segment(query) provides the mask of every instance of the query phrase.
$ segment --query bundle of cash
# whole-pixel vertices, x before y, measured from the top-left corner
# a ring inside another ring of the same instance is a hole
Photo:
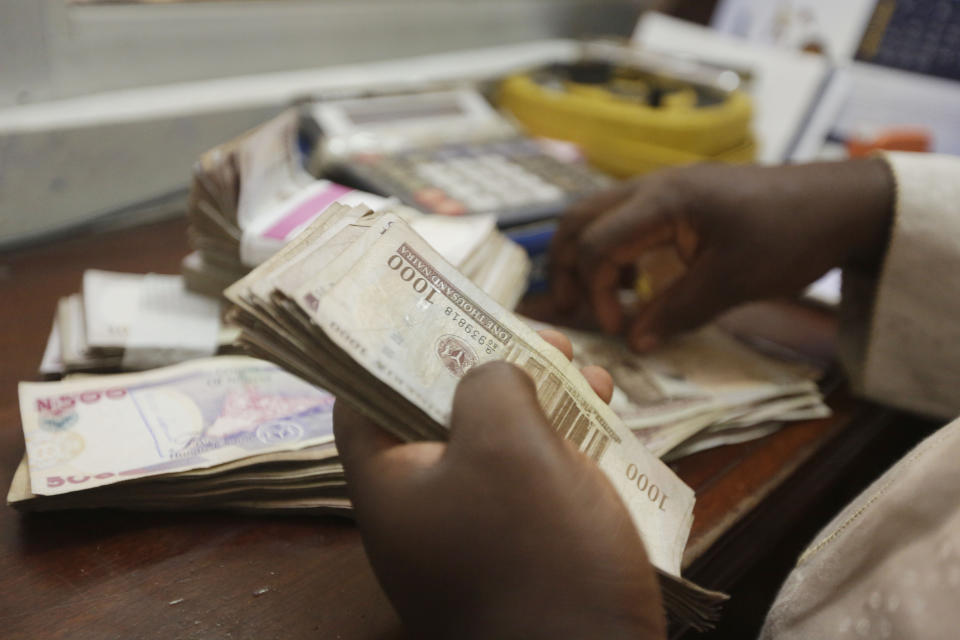
[[[334,204],[350,207],[362,204],[377,211],[390,211],[404,218],[452,263],[505,306],[513,307],[525,290],[530,266],[525,251],[498,231],[494,216],[451,218],[426,215],[391,198],[386,198],[312,176],[305,170],[298,142],[298,113],[290,109],[257,128],[203,154],[195,165],[188,209],[190,242],[195,251],[184,258],[181,269],[190,290],[219,298],[224,289],[281,249]]]
[[[251,511],[349,513],[342,471],[333,442],[331,417],[333,397],[269,363],[237,355],[201,359],[147,372],[91,376],[46,383],[20,383],[19,392],[26,453],[17,470],[8,495],[8,503],[21,510],[109,507],[136,509],[225,509]]]
[[[397,214],[368,211],[358,216],[344,207],[316,221],[286,247],[227,290],[226,295],[235,304],[234,319],[242,328],[240,341],[251,354],[272,361],[312,383],[328,389],[403,440],[443,439],[448,431],[453,397],[458,380],[473,367],[492,360],[505,360],[523,367],[533,378],[543,410],[558,432],[594,460],[621,495],[647,547],[648,554],[660,577],[666,608],[679,620],[702,628],[714,617],[723,595],[705,590],[680,578],[681,558],[692,523],[693,493],[668,467],[641,445],[619,418],[591,389],[577,368],[522,321],[483,292],[438,253]]]
[[[52,328],[40,367],[43,377],[58,377],[66,373],[145,369],[203,356],[237,351],[232,345],[237,329],[221,325],[220,303],[187,291],[180,276],[172,275],[123,273],[90,269],[84,272],[81,292],[59,299]]]
[[[191,287],[197,279],[220,281],[214,288],[219,296],[224,288],[244,275],[290,237],[299,227],[336,200],[349,205],[358,204],[360,196],[370,206],[382,206],[389,201],[374,195],[358,192],[325,180],[317,180],[304,169],[298,144],[298,113],[291,108],[271,120],[203,154],[195,164],[188,206],[189,240],[196,252],[189,256],[191,263],[184,272]]]
[[[825,417],[831,414],[816,383],[823,371],[807,363],[774,359],[746,345],[715,325],[671,340],[652,353],[642,355],[632,352],[620,338],[562,328],[573,344],[576,363],[581,366],[599,365],[611,373],[615,385],[611,407],[652,453],[669,461],[708,448],[745,441],[770,434],[786,422]],[[529,320],[528,324],[538,329],[554,327]]]

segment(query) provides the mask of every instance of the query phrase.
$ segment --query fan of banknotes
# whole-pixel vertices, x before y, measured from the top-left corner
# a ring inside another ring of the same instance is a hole
[[[362,206],[398,214],[441,251],[445,258],[503,305],[512,308],[525,291],[531,262],[522,248],[498,231],[493,215],[458,218],[425,215],[397,201],[314,177],[304,169],[298,144],[298,113],[291,109],[241,136],[203,154],[195,166],[188,209],[190,242],[195,251],[184,258],[181,268],[189,289],[219,298],[224,289],[278,251],[332,204]]]
[[[233,343],[238,329],[221,324],[220,302],[187,291],[180,276],[172,275],[120,273],[90,269],[83,273],[81,292],[59,299],[54,321],[40,367],[43,377],[59,377],[68,373],[148,369],[216,353],[236,352]]]

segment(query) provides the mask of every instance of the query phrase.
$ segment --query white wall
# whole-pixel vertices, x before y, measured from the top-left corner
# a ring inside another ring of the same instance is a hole
[[[545,60],[572,49],[571,43],[522,44],[547,38],[605,33],[629,34],[642,0],[281,0],[147,5],[68,5],[65,0],[0,0],[0,249],[36,239],[52,232],[187,189],[192,162],[201,152],[266,119],[296,97],[339,86],[454,77]],[[453,56],[407,57],[511,43],[518,46]],[[370,65],[342,65],[367,61],[387,61]]]
[[[548,38],[604,33],[628,35],[641,3],[637,0],[276,0],[204,3],[71,5],[64,0],[2,0],[0,12],[0,106],[87,94],[92,92],[210,78],[319,67],[350,62],[377,60]]]
[[[574,41],[553,40],[369,63],[122,90],[0,109],[0,248],[36,239],[44,234],[186,189],[193,160],[203,151],[270,117],[298,96],[315,95],[337,88],[412,84],[505,73],[510,70],[573,57],[579,49]]]

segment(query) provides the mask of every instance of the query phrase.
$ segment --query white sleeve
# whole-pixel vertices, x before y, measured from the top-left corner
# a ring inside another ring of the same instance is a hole
[[[896,202],[889,246],[878,279],[848,270],[844,272],[843,301],[841,305],[840,354],[857,392],[880,402],[939,417],[952,417],[960,413],[960,157],[928,154],[890,153],[885,155],[896,182]]]

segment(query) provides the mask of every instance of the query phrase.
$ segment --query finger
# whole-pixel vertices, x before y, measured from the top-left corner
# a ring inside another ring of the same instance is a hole
[[[491,452],[498,454],[532,452],[538,457],[560,443],[538,403],[535,385],[529,375],[519,367],[503,361],[495,361],[472,369],[460,382],[456,390],[451,416],[451,430],[448,452],[452,455],[480,455]]]
[[[611,375],[600,366],[588,365],[580,370],[594,391],[605,403],[609,403],[612,397],[613,389],[613,381]],[[567,359],[573,361],[573,349],[571,341],[564,333],[551,329],[545,329],[538,332],[543,339],[561,351]]]
[[[640,193],[605,216],[592,222],[582,233],[578,247],[578,260],[577,269],[580,280],[587,289],[588,297],[598,323],[608,333],[617,333],[621,330],[624,314],[617,293],[619,289],[621,272],[624,268],[632,266],[643,252],[655,247],[669,244],[675,239],[674,226],[671,218],[656,207],[647,207]]]
[[[580,201],[568,209],[561,218],[551,242],[550,253],[550,272],[551,290],[556,301],[561,310],[568,311],[576,305],[578,300],[576,273],[578,238],[582,229],[588,225],[591,221],[627,200],[634,189],[633,182],[625,182]]]
[[[582,374],[596,394],[608,405],[612,399],[614,384],[612,377],[606,369],[595,365],[589,365],[581,369]]]
[[[432,442],[404,443],[387,432],[347,403],[337,399],[334,408],[334,430],[338,452],[343,465],[350,497],[358,511],[377,511],[384,501],[388,501],[416,481],[419,472],[429,468],[441,459],[445,447],[444,443]]]
[[[333,417],[334,434],[339,456],[345,468],[354,467],[361,469],[378,454],[392,447],[402,444],[400,440],[386,431],[369,418],[357,411],[343,399],[337,399],[334,406]]]
[[[571,342],[567,336],[560,331],[552,329],[544,329],[537,332],[541,338],[563,353],[567,360],[572,360],[573,356],[573,347]]]
[[[376,473],[382,472],[385,465],[403,465],[421,467],[428,466],[437,459],[439,450],[433,445],[443,448],[443,443],[435,442],[406,443],[389,433],[369,418],[358,412],[347,403],[339,400],[334,405],[334,432],[339,456],[344,466],[364,475],[372,465],[377,467]]]
[[[633,320],[627,331],[627,342],[635,351],[646,352],[652,350],[674,335],[694,329],[706,323],[738,302],[730,292],[724,270],[715,267],[710,255],[705,255],[694,264],[687,274],[649,303]]]

